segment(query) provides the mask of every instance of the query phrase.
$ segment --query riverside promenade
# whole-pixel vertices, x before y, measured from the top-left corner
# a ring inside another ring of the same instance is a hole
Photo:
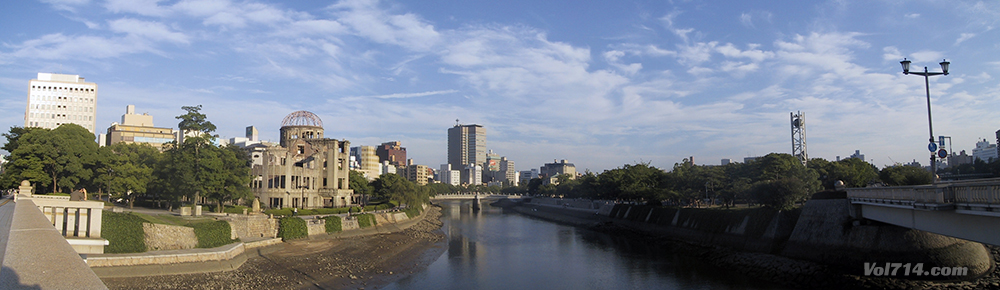
[[[137,253],[91,255],[86,262],[101,279],[110,278],[136,277],[219,272],[237,270],[250,259],[263,256],[281,250],[284,243],[281,238],[261,238],[256,240],[243,241],[213,248],[201,248],[177,250],[166,250]],[[417,217],[398,222],[381,224],[368,228],[352,229],[334,233],[311,235],[306,240],[343,239],[399,232],[414,226],[425,218],[426,210]]]
[[[314,235],[307,239],[294,240],[249,250],[260,257],[250,257],[239,267],[231,270],[173,275],[169,274],[148,276],[101,278],[110,289],[296,289],[309,288],[322,289],[377,288],[406,277],[432,263],[446,248],[439,208],[431,205],[419,217],[393,225],[382,225],[372,228],[345,231],[341,233]],[[128,271],[129,267],[123,267],[122,271]]]

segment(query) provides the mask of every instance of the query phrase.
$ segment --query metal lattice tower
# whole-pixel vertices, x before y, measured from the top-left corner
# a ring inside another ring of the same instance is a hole
[[[806,138],[805,114],[800,111],[796,113],[791,113],[790,112],[792,145],[792,155],[800,159],[803,165],[806,165],[808,160]]]

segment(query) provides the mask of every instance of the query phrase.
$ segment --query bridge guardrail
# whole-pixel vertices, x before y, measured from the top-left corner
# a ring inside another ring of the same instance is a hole
[[[884,187],[854,188],[846,188],[848,198],[858,201],[884,203],[903,204],[908,203],[946,205],[951,204],[964,206],[973,209],[1000,208],[1000,179],[985,179],[981,180],[943,183],[932,185]]]
[[[955,203],[970,204],[974,204],[995,205],[1000,203],[1000,184],[995,184],[993,185],[977,185],[959,186],[954,188],[955,198]]]

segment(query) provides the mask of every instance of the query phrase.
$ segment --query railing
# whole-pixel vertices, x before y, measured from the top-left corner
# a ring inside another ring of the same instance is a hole
[[[107,289],[76,251],[67,243],[67,239],[55,230],[44,215],[39,210],[35,203],[44,199],[33,199],[22,196],[15,202],[0,204],[0,244],[4,245],[1,256],[3,269],[0,273],[0,289]]]
[[[957,205],[966,209],[974,209],[985,210],[989,208],[1000,208],[1000,179],[982,179],[941,183],[933,185],[886,187],[852,188],[846,188],[848,198],[857,202],[868,202],[892,204],[916,204]]]
[[[103,202],[91,201],[70,201],[68,196],[20,195],[17,199],[30,199],[59,234],[66,238],[67,242],[80,254],[104,254],[104,246],[108,245],[108,241],[101,238],[102,211],[104,206]]]

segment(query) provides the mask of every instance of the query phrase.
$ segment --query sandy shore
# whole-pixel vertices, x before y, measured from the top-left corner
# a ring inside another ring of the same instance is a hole
[[[127,278],[109,278],[101,280],[111,289],[375,289],[403,278],[426,267],[445,250],[444,236],[441,232],[440,209],[434,205],[427,208],[426,218],[410,228],[397,232],[337,239],[312,239],[289,242],[269,247],[266,254],[250,259],[237,270],[224,272]]]

